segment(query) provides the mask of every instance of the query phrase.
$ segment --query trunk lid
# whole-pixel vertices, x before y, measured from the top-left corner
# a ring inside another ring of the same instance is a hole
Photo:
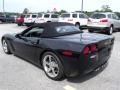
[[[60,39],[71,42],[82,44],[90,44],[95,43],[106,40],[112,38],[112,36],[105,35],[93,33],[78,33],[80,34],[75,34],[63,36],[57,37],[56,38]]]

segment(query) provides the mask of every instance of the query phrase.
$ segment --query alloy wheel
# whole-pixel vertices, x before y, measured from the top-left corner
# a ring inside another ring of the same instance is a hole
[[[113,32],[113,27],[110,27],[110,36]]]
[[[5,40],[3,40],[2,43],[3,49],[5,53],[8,53],[8,46]]]
[[[59,68],[56,58],[51,55],[46,55],[43,59],[43,67],[46,73],[49,77],[54,78],[58,76],[59,72]]]

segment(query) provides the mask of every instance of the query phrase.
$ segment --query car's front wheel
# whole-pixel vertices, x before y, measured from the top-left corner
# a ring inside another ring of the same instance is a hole
[[[2,42],[3,51],[7,54],[11,54],[10,50],[7,43],[5,39],[3,39]]]
[[[64,75],[63,67],[61,62],[57,55],[51,52],[47,52],[43,55],[42,60],[42,64],[44,71],[48,77],[54,80],[58,80],[62,79],[62,78]]]

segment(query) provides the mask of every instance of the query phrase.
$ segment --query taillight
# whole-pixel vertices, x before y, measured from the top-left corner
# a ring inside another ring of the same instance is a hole
[[[70,56],[74,54],[70,51],[65,51],[61,53],[66,56]]]
[[[92,45],[86,46],[83,50],[83,54],[86,55],[90,54],[88,53],[93,53],[97,51],[97,47],[96,44],[94,44]]]
[[[68,21],[73,21],[73,19],[68,19]]]
[[[88,55],[90,51],[90,48],[87,46],[86,46],[83,51],[84,56],[85,55]]]
[[[108,19],[103,19],[101,20],[99,21],[101,22],[108,22]]]
[[[96,52],[97,50],[97,48],[95,44],[94,44],[92,45],[91,46],[91,52]]]

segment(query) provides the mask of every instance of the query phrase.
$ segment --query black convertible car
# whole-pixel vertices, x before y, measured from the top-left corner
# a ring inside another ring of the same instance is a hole
[[[108,62],[108,60],[110,57],[114,42],[114,37],[100,34],[90,33],[84,33],[77,28],[72,24],[68,23],[56,22],[48,22],[50,23],[45,23],[34,25],[30,27],[24,31],[20,33],[11,35],[7,34],[2,37],[2,44],[4,52],[8,54],[13,54],[23,58],[37,65],[41,66],[48,77],[54,80],[58,80],[62,78],[64,76],[68,76],[72,77],[77,75],[79,74],[88,73],[97,70]]]

